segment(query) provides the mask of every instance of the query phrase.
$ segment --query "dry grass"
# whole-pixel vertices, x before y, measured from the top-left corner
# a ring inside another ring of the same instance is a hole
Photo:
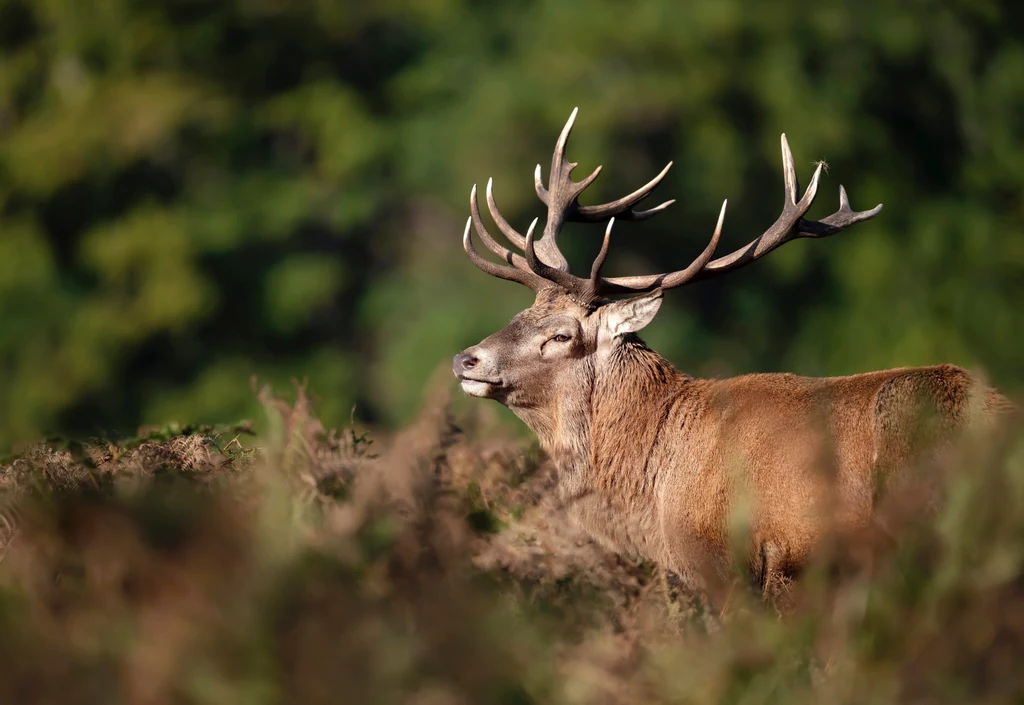
[[[722,611],[707,615],[654,566],[606,553],[570,522],[554,494],[554,469],[536,448],[520,441],[488,438],[456,423],[443,394],[427,405],[418,421],[379,450],[355,430],[324,430],[301,389],[292,403],[262,392],[270,431],[247,445],[236,430],[205,429],[186,435],[153,434],[146,440],[117,444],[39,446],[0,468],[0,702],[261,703],[506,703],[1007,702],[1024,698],[1024,468],[1019,448],[966,447],[955,463],[943,509],[923,520],[903,501],[888,512],[900,540],[829,541],[802,580],[781,589],[788,607],[763,602],[739,576]]]

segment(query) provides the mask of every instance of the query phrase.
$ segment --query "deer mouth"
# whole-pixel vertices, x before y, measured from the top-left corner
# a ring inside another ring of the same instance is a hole
[[[458,375],[462,390],[470,396],[483,397],[489,397],[504,386],[500,379],[494,379],[474,378],[463,374]]]

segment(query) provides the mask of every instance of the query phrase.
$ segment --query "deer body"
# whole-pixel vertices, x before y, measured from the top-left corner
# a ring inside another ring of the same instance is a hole
[[[737,269],[797,237],[825,237],[877,214],[881,208],[855,213],[841,189],[840,210],[820,222],[803,219],[816,191],[820,168],[800,200],[793,160],[783,135],[786,200],[782,216],[765,234],[734,253],[712,260],[721,232],[725,206],[709,246],[687,269],[672,273],[611,279],[601,277],[614,217],[640,220],[662,211],[668,204],[637,213],[631,207],[651,192],[666,172],[629,196],[609,204],[581,207],[576,199],[601,169],[577,184],[563,153],[575,112],[556,144],[548,190],[537,175],[537,193],[548,206],[548,221],[542,239],[534,241],[534,224],[523,238],[500,216],[488,185],[487,203],[500,229],[526,256],[511,252],[488,235],[477,208],[475,186],[463,244],[473,263],[488,273],[526,285],[538,293],[534,305],[517,315],[507,327],[455,357],[453,368],[467,394],[496,400],[511,408],[535,433],[559,469],[559,490],[571,513],[590,534],[612,550],[644,556],[672,569],[693,589],[705,587],[705,578],[728,563],[733,539],[730,529],[734,512],[746,510],[749,517],[749,563],[755,579],[765,588],[775,575],[793,573],[802,565],[829,525],[856,531],[872,523],[880,493],[923,453],[937,447],[967,422],[975,405],[988,414],[1009,404],[955,365],[887,370],[837,378],[807,378],[789,374],[756,374],[721,380],[698,380],[680,372],[636,337],[658,312],[665,289]],[[565,220],[609,221],[603,246],[588,279],[572,276],[555,242]],[[488,247],[512,266],[496,265],[475,253],[470,235],[471,224]],[[606,296],[623,293],[633,297],[615,301]]]
[[[963,369],[947,366],[897,369],[838,378],[815,379],[786,374],[758,374],[723,380],[697,380],[668,369],[667,379],[621,380],[595,386],[588,458],[574,458],[565,466],[583,468],[580,474],[561,472],[560,490],[571,511],[588,532],[614,551],[642,555],[676,571],[690,582],[702,584],[709,568],[724,568],[735,536],[730,535],[731,513],[749,503],[750,567],[762,576],[792,572],[802,565],[825,530],[855,531],[871,524],[878,494],[899,470],[914,463],[923,444],[915,442],[914,411],[922,405],[919,391],[931,397],[940,433],[953,433],[965,423],[973,381]],[[556,458],[567,456],[557,439],[549,448]],[[909,423],[904,426],[885,423],[892,416]]]

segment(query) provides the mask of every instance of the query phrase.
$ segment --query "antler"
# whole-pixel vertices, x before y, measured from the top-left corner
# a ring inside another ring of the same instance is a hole
[[[542,256],[563,272],[569,271],[566,261],[557,246],[557,237],[565,222],[604,222],[616,217],[628,220],[644,220],[667,208],[675,200],[669,200],[652,209],[644,211],[633,211],[632,207],[650,194],[664,178],[673,164],[669,162],[657,176],[634,192],[615,201],[595,206],[579,206],[578,197],[597,178],[603,167],[599,166],[581,182],[574,182],[570,175],[577,163],[568,161],[565,155],[566,145],[579,109],[574,108],[556,143],[549,174],[549,188],[545,188],[542,179],[540,163],[535,168],[535,189],[540,200],[548,206],[548,216],[543,236],[535,243]],[[497,209],[493,206],[493,199],[489,199],[488,203],[493,215]]]
[[[582,303],[590,305],[605,295],[620,293],[643,293],[658,289],[668,289],[740,268],[789,241],[801,237],[827,237],[878,214],[881,204],[869,211],[858,212],[851,210],[845,189],[840,186],[840,210],[820,221],[808,221],[803,218],[815,198],[822,168],[820,163],[803,198],[797,200],[799,186],[792,154],[784,133],[781,137],[786,198],[782,214],[764,234],[729,255],[711,260],[721,236],[727,201],[723,205],[712,238],[702,253],[686,269],[661,274],[611,278],[601,277],[601,271],[609,249],[611,230],[616,218],[639,221],[656,215],[675,201],[670,200],[648,210],[637,211],[632,208],[651,193],[668,172],[671,162],[652,180],[632,193],[615,201],[595,206],[580,206],[578,196],[600,175],[601,165],[581,182],[572,181],[570,174],[576,165],[565,158],[566,144],[578,111],[574,109],[556,143],[547,188],[543,185],[539,163],[535,173],[535,184],[538,197],[549,207],[545,230],[539,239],[534,239],[535,218],[525,237],[517,232],[500,213],[493,196],[492,181],[488,181],[486,195],[489,212],[500,230],[524,255],[513,252],[498,242],[487,232],[478,208],[476,186],[471,190],[471,213],[463,238],[465,250],[475,265],[491,275],[518,282],[536,291],[554,284],[563,288]],[[557,246],[557,238],[564,223],[569,222],[608,222],[601,250],[592,267],[591,276],[585,279],[569,274],[567,262]],[[470,228],[471,224],[487,248],[507,262],[508,266],[495,264],[481,257],[473,247]]]
[[[513,244],[523,250],[524,256],[512,251],[494,239],[484,225],[478,206],[476,186],[471,190],[471,214],[464,233],[464,247],[471,260],[481,269],[492,275],[521,283],[536,291],[554,284],[562,287],[581,301],[590,304],[603,295],[631,291],[600,277],[600,270],[607,253],[612,225],[616,218],[634,221],[647,219],[667,208],[675,200],[669,200],[649,210],[634,210],[634,206],[649,195],[664,178],[671,166],[671,162],[648,183],[631,193],[612,202],[590,206],[580,206],[578,197],[601,173],[601,165],[580,182],[572,181],[571,172],[578,164],[568,161],[565,155],[566,144],[578,112],[575,108],[556,142],[547,188],[543,184],[540,164],[535,170],[535,185],[538,196],[548,207],[548,215],[544,231],[540,238],[534,238],[536,219],[525,236],[517,232],[501,214],[494,199],[492,179],[488,181],[486,192],[488,210],[503,235]],[[557,246],[557,238],[564,224],[570,222],[608,222],[604,246],[592,271],[592,277],[584,279],[570,274],[567,261]],[[718,227],[711,242],[699,258],[685,270],[660,276],[661,285],[667,288],[680,285],[700,271],[710,259],[721,233],[722,220],[720,216]],[[487,247],[511,266],[498,265],[483,258],[474,249],[471,236],[471,226]]]
[[[782,133],[781,140],[785,187],[785,200],[782,213],[771,227],[755,240],[729,254],[713,260],[694,276],[691,281],[703,280],[738,269],[760,258],[789,241],[804,237],[821,238],[833,235],[855,224],[875,217],[882,209],[882,203],[867,211],[852,211],[845,187],[840,186],[840,209],[820,221],[810,221],[803,218],[811,206],[816,195],[823,164],[819,164],[803,197],[798,200],[799,186],[793,157],[786,135]],[[614,278],[607,282],[631,291],[642,292],[656,288],[659,275]]]

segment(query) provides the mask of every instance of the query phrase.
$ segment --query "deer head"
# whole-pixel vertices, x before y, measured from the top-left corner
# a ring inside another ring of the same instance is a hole
[[[566,405],[590,406],[596,383],[603,379],[625,382],[631,363],[647,368],[672,368],[645,347],[634,334],[652,321],[659,308],[663,291],[741,268],[791,240],[803,237],[828,237],[878,214],[883,206],[861,212],[852,211],[844,187],[840,187],[840,210],[818,222],[803,219],[817,192],[822,165],[817,168],[805,193],[800,197],[794,161],[784,133],[781,140],[786,198],[781,215],[766,232],[732,253],[712,260],[722,232],[726,206],[724,201],[717,224],[706,249],[685,269],[667,273],[612,278],[601,276],[615,219],[640,222],[666,209],[673,200],[646,211],[633,208],[651,193],[671,168],[671,162],[650,182],[628,195],[610,203],[584,206],[577,199],[602,171],[600,166],[579,183],[569,176],[576,165],[565,158],[566,144],[578,111],[574,110],[556,143],[546,188],[537,165],[534,188],[549,210],[543,234],[535,239],[536,218],[524,237],[503,218],[495,202],[490,180],[486,192],[488,210],[501,233],[522,252],[514,252],[490,236],[480,215],[475,185],[471,192],[471,213],[462,240],[471,262],[488,274],[525,285],[537,293],[534,305],[517,315],[505,328],[454,357],[453,370],[466,394],[498,400],[513,410],[541,435],[567,413]],[[607,223],[603,244],[587,278],[573,275],[556,243],[563,224],[569,222]],[[484,244],[506,264],[496,264],[475,252],[471,232],[473,228]],[[644,394],[627,384],[617,384],[624,394]],[[667,372],[649,369],[655,379]],[[615,295],[628,295],[619,301],[608,298]]]

